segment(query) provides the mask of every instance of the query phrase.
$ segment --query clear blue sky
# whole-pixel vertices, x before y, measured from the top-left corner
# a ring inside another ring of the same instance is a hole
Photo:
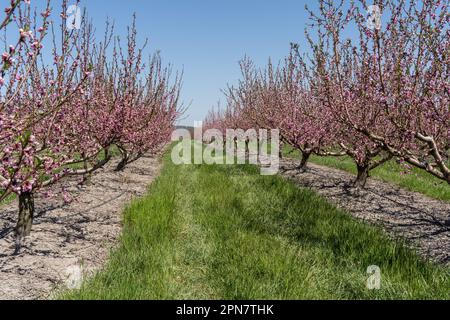
[[[219,99],[223,100],[221,89],[236,82],[240,74],[238,62],[244,55],[250,56],[258,65],[264,64],[270,56],[276,61],[288,54],[290,41],[305,44],[304,28],[308,16],[304,9],[305,2],[313,5],[315,1],[289,0],[269,1],[263,0],[148,0],[82,0],[101,37],[105,20],[107,16],[116,21],[116,32],[124,35],[133,13],[137,12],[137,23],[139,35],[142,40],[147,37],[150,39],[149,51],[160,50],[165,61],[171,63],[178,69],[184,68],[183,101],[192,103],[182,124],[193,125],[194,120],[202,120],[208,111]]]

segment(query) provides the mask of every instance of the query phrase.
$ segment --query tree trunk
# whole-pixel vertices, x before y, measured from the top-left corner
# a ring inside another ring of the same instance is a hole
[[[257,141],[257,157],[256,155],[257,159],[257,163],[259,166],[260,162],[260,158],[261,150],[260,151],[261,145],[260,140],[258,136]]]
[[[123,156],[122,159],[117,166],[115,170],[117,172],[123,171],[128,163],[129,158],[127,156]]]
[[[23,238],[30,235],[33,221],[35,207],[34,206],[34,198],[32,192],[25,192],[19,195],[19,216],[15,231],[16,235],[16,248],[15,255],[19,252],[22,242]]]
[[[83,179],[81,183],[81,185],[83,185],[87,184],[90,179],[91,175],[90,173],[84,173],[83,175]],[[86,171],[88,171],[88,166],[89,168],[87,160],[84,160],[83,163],[83,169]]]
[[[306,170],[306,167],[309,159],[311,155],[311,152],[307,151],[302,151],[302,158],[300,163],[298,167],[298,169],[303,171]]]
[[[257,153],[258,157],[260,155],[261,147],[261,142],[259,138],[258,137],[256,141],[257,145],[256,147],[257,149]]]
[[[283,153],[284,143],[280,141],[279,148],[279,159],[283,159]]]
[[[356,179],[354,182],[354,186],[358,188],[364,188],[366,184],[369,174],[370,166],[368,165],[357,165],[358,174]]]
[[[226,157],[227,155],[228,150],[227,149],[227,143],[226,136],[223,140],[223,147],[222,154],[223,152],[223,157]]]
[[[247,138],[245,141],[245,160],[247,164],[249,162],[250,154],[249,144],[250,140]]]

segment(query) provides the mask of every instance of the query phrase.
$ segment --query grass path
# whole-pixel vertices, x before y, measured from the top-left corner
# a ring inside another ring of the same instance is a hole
[[[260,176],[258,168],[251,166],[174,166],[166,155],[164,171],[153,184],[145,198],[133,202],[125,212],[123,235],[118,248],[113,253],[105,269],[84,284],[81,290],[66,293],[63,298],[84,299],[352,299],[376,298],[380,299],[433,298],[449,299],[450,276],[449,270],[422,261],[413,253],[402,245],[391,241],[378,229],[361,223],[329,204],[314,192],[298,188],[279,177]],[[380,266],[382,274],[382,289],[377,291],[366,290],[366,268],[371,265]]]

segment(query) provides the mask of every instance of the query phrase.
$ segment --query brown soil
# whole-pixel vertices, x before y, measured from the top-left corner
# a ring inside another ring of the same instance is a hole
[[[310,188],[314,190],[339,207],[346,210],[356,218],[379,225],[393,238],[400,238],[405,239],[408,246],[412,247],[422,256],[443,264],[450,265],[450,227],[444,224],[450,217],[450,203],[435,200],[421,194],[408,191],[396,186],[373,179],[369,179],[366,188],[363,190],[352,188],[352,181],[356,178],[348,173],[336,169],[309,164],[305,173],[294,168],[298,165],[298,160],[285,159],[280,162],[283,168],[281,175],[290,179],[300,186]]]
[[[112,163],[92,176],[90,183],[79,187],[79,180],[66,180],[53,187],[56,192],[64,187],[69,191],[74,201],[66,205],[61,196],[47,198],[41,193],[36,195],[36,215],[31,236],[25,242],[23,247],[18,255],[13,255],[15,246],[13,230],[17,214],[17,204],[13,202],[0,208],[0,299],[49,299],[56,290],[69,286],[74,270],[82,270],[83,276],[89,275],[103,266],[110,250],[117,242],[121,229],[122,212],[127,203],[134,197],[143,195],[160,170],[160,161],[156,158],[144,157],[131,164],[122,172],[113,172],[116,163]]]

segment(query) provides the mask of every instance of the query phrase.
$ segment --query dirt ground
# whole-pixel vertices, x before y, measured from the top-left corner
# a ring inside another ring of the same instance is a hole
[[[421,255],[443,264],[450,265],[450,227],[445,225],[445,221],[450,218],[450,203],[434,200],[421,194],[407,191],[393,185],[370,178],[365,190],[358,190],[352,187],[351,183],[355,177],[348,173],[336,169],[309,164],[305,173],[294,168],[298,165],[298,160],[285,159],[280,162],[282,169],[281,175],[290,179],[300,186],[313,189],[337,206],[346,210],[359,219],[382,226],[392,238],[400,238],[405,239],[408,245],[413,248]]]
[[[158,158],[145,157],[129,165],[124,172],[113,172],[114,162],[96,173],[89,184],[79,187],[79,180],[67,180],[53,187],[56,194],[63,187],[70,191],[73,201],[65,205],[61,196],[48,197],[43,194],[36,194],[36,216],[31,235],[25,242],[20,254],[13,256],[15,245],[13,231],[17,215],[17,203],[13,203],[0,207],[0,299],[47,299],[52,297],[56,289],[67,287],[72,288],[78,286],[83,277],[91,274],[105,264],[109,251],[117,242],[121,229],[121,217],[124,207],[133,197],[142,196],[159,172],[161,164]]]

